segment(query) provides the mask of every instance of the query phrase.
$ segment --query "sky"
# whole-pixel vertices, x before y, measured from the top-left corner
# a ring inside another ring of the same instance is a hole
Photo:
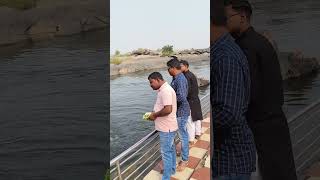
[[[161,48],[166,45],[173,45],[174,50],[196,48],[209,48],[210,14],[210,0],[111,0],[110,3],[111,7],[110,10],[110,45],[111,55],[118,49],[122,54],[140,48],[146,48],[155,50]]]

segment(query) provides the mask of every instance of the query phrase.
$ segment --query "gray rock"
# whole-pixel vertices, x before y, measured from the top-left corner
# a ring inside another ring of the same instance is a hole
[[[208,86],[209,84],[209,80],[208,80],[204,78],[197,78],[199,88],[200,87]]]
[[[205,48],[207,49],[190,49],[182,50],[177,53],[179,55],[198,55],[206,53],[209,53],[210,52],[209,48]]]
[[[139,49],[133,51],[129,54],[132,56],[146,55],[157,56],[161,54],[157,51],[155,51],[148,49],[139,48]]]
[[[72,0],[66,1],[58,0],[54,1],[46,0],[39,0],[37,7],[32,9],[22,11],[4,7],[0,7],[0,24],[1,28],[0,33],[0,44],[10,44],[25,40],[30,40],[35,41],[42,40],[58,36],[62,36],[76,34],[82,32],[105,28],[107,27],[108,22],[106,21],[107,13],[105,9],[107,3],[105,1],[97,0],[93,0],[89,1],[85,0]]]
[[[281,72],[284,80],[287,79],[295,78],[310,74],[318,70],[320,67],[318,60],[316,58],[304,57],[302,53],[300,52],[291,52],[289,53],[280,53],[279,55],[279,59],[281,68]]]
[[[282,77],[283,77],[283,80],[300,77],[311,73],[317,71],[320,67],[319,62],[316,58],[312,57],[304,57],[303,53],[302,52],[297,50],[293,52],[280,52],[278,48],[277,44],[268,31],[265,31],[261,34],[266,37],[273,46],[278,54]]]

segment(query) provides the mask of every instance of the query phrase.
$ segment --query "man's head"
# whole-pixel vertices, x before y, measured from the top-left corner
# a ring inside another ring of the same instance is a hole
[[[232,33],[239,34],[245,31],[249,26],[250,28],[250,21],[252,13],[252,8],[250,4],[247,0],[225,0],[225,12],[227,19],[227,26],[228,30]]]
[[[223,1],[218,0],[216,1],[212,1],[210,4],[210,39],[211,43],[216,41],[224,32],[226,28],[227,23],[227,19],[225,15],[224,6],[224,5]]]
[[[148,76],[148,78],[149,82],[151,87],[152,87],[153,90],[157,90],[163,85],[164,81],[163,77],[162,76],[159,72],[154,72],[152,73]]]
[[[175,76],[181,72],[181,69],[180,62],[177,57],[174,56],[174,57],[167,62],[168,71],[171,76]]]
[[[182,72],[184,72],[188,71],[189,67],[189,63],[185,60],[180,60],[180,63]]]

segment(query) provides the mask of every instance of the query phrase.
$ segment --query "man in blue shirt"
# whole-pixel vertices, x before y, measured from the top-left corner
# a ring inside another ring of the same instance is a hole
[[[212,162],[212,172],[213,178],[220,180],[250,180],[251,173],[255,171],[256,154],[253,135],[247,123],[245,115],[248,107],[250,95],[250,79],[248,63],[244,54],[228,32],[226,25],[227,19],[224,14],[223,1],[219,1],[223,4],[216,4],[217,0],[211,8],[211,31],[210,35],[211,39],[210,62],[210,77],[211,81],[210,98],[212,108],[211,112],[212,120],[213,142]]]
[[[187,121],[190,115],[190,108],[189,104],[187,100],[188,92],[188,82],[181,70],[180,61],[175,57],[172,58],[172,59],[167,62],[168,71],[169,73],[173,78],[173,79],[171,83],[172,88],[174,89],[176,93],[177,103],[177,118],[179,130],[178,133],[180,137],[181,141],[181,156],[182,160],[178,163],[177,171],[183,171],[186,166],[187,166],[189,158],[189,136],[187,130]]]

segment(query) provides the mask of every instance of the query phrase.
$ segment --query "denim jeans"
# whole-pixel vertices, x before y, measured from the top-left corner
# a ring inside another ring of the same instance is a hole
[[[179,129],[178,133],[181,141],[181,157],[183,161],[188,161],[189,159],[189,135],[187,129],[188,116],[184,117],[177,117],[177,120]]]
[[[252,175],[231,175],[229,176],[221,176],[213,178],[213,180],[250,180],[251,176]]]
[[[160,132],[160,146],[163,164],[163,173],[162,180],[170,180],[170,178],[172,174],[175,174],[176,170],[176,152],[174,140],[176,134],[175,130],[174,132]]]

